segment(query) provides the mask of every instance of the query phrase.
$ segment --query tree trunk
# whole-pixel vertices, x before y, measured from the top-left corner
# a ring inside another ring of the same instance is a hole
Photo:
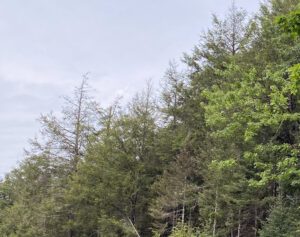
[[[74,232],[72,228],[71,227],[68,231],[68,237],[73,237],[74,236]],[[68,220],[73,220],[74,218],[73,213],[72,215],[72,210],[71,212],[68,216]]]
[[[238,230],[237,237],[240,237],[241,227],[241,219],[240,221],[241,214],[241,210],[239,210],[238,221]]]
[[[218,209],[218,202],[217,204],[218,192],[216,188],[215,201],[214,215],[213,228],[213,237],[215,237],[216,233],[216,226],[217,222],[216,217]]]
[[[130,218],[128,218],[129,221],[137,236],[140,237],[140,236],[137,230],[132,222]]]
[[[254,237],[258,236],[257,235],[257,208],[255,205],[255,209],[254,212],[255,210],[254,223],[255,224]]]
[[[184,224],[185,214],[185,199],[186,185],[186,175],[184,178],[184,183],[183,196],[183,200],[182,205],[183,203],[182,214],[182,221],[181,219],[182,223],[183,224]]]

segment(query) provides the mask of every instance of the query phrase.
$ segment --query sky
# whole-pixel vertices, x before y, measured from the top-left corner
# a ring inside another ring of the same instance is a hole
[[[89,72],[89,83],[93,90],[93,95],[102,106],[107,106],[117,97],[122,96],[125,101],[130,99],[134,94],[145,87],[147,81],[151,80],[155,87],[159,88],[159,83],[168,67],[169,62],[173,60],[180,61],[184,52],[189,53],[199,41],[201,33],[209,27],[213,13],[220,17],[224,16],[232,1],[228,0],[25,0],[0,0],[0,114],[0,177],[17,166],[24,157],[24,149],[29,147],[28,140],[35,137],[39,132],[39,124],[37,120],[41,114],[59,110],[63,102],[62,96],[70,95],[74,87],[78,85],[82,79],[82,75]],[[236,0],[236,5],[245,9],[251,14],[259,9],[259,0]]]

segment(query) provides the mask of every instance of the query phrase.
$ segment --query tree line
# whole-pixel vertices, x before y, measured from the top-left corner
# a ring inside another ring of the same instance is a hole
[[[233,4],[223,19],[213,15],[212,24],[190,54],[184,54],[181,64],[171,63],[164,77],[159,94],[153,92],[151,83],[125,106],[121,106],[118,100],[106,108],[102,107],[90,96],[87,75],[71,97],[67,97],[58,117],[51,112],[40,117],[41,132],[39,137],[30,141],[31,145],[24,160],[0,182],[0,236],[7,237],[135,237],[168,237],[275,237],[300,236],[300,109],[299,105],[300,89],[300,6],[298,0],[269,0],[262,4],[258,13],[251,17]]]

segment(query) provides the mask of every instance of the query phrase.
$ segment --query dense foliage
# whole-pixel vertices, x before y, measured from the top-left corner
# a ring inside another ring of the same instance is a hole
[[[299,0],[271,0],[261,5],[260,13],[251,18],[242,10],[233,5],[223,20],[213,16],[213,24],[190,55],[184,54],[183,63],[186,69],[180,72],[176,63],[172,63],[166,73],[161,93],[155,96],[150,85],[142,92],[136,95],[127,107],[121,107],[118,101],[107,108],[102,108],[90,97],[86,78],[74,92],[74,96],[67,99],[59,117],[50,114],[41,116],[42,133],[40,137],[32,141],[32,148],[19,166],[8,174],[0,184],[0,236],[7,237],[93,237],[165,236],[176,237],[257,237],[300,236],[300,103],[300,81]]]

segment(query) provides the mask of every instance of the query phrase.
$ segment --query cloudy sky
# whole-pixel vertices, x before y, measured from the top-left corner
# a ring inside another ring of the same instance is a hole
[[[27,141],[38,133],[39,127],[37,120],[41,113],[58,110],[62,102],[61,96],[70,94],[74,86],[78,85],[84,73],[90,72],[90,83],[94,90],[94,95],[104,106],[108,104],[117,96],[123,96],[125,100],[144,87],[147,80],[152,79],[154,86],[158,84],[168,66],[169,60],[180,60],[183,52],[190,52],[193,46],[198,42],[200,34],[209,26],[212,12],[222,17],[230,5],[232,0],[25,0],[0,0],[0,113],[0,177],[11,170],[23,157],[23,148],[28,147]],[[259,7],[259,0],[236,0],[236,4],[251,13],[255,12]]]

